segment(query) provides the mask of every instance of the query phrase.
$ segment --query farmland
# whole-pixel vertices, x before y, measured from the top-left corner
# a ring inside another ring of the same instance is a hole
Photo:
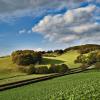
[[[31,99],[38,100],[99,100],[100,96],[100,72],[96,70],[92,70],[94,71],[88,71],[81,73],[77,74],[69,75],[54,79],[42,82],[40,82],[38,83],[25,86],[13,89],[1,92],[0,95],[0,100],[23,100],[21,99],[28,100],[33,100]]]

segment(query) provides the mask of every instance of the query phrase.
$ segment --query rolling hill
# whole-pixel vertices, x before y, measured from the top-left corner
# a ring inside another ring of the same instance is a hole
[[[64,64],[68,65],[69,68],[76,68],[80,66],[80,64],[75,64],[74,61],[76,58],[76,57],[80,55],[80,51],[79,53],[80,50],[84,51],[84,49],[89,51],[88,52],[88,53],[85,54],[88,54],[90,52],[94,50],[94,51],[96,50],[100,50],[100,45],[90,45],[92,44],[88,45],[90,44],[87,45],[77,46],[69,48],[64,50],[63,54],[58,55],[55,57],[50,57],[52,56],[48,57],[44,56],[43,59],[42,64],[37,66],[43,66],[45,65],[49,67],[51,63],[52,64],[60,64],[64,63]],[[27,74],[20,71],[18,69],[19,66],[13,63],[11,57],[12,56],[4,56],[6,57],[1,57],[0,60],[0,80],[4,79],[7,78],[5,79],[12,77],[27,76]]]

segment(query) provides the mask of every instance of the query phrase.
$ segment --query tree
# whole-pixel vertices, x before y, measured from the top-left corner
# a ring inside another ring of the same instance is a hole
[[[37,63],[41,63],[42,59],[42,54],[39,52],[35,52],[31,50],[18,50],[20,51],[16,51],[12,53],[12,59],[13,63],[15,63],[19,65],[28,65]]]

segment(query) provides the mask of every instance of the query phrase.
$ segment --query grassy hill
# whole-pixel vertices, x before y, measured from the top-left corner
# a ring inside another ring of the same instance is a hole
[[[43,62],[45,63],[43,64],[58,64],[63,63],[69,66],[69,68],[73,68],[78,67],[81,65],[79,64],[75,64],[74,61],[75,60],[78,55],[79,57],[79,54],[77,50],[72,50],[68,51],[68,52],[63,54],[59,56],[53,57],[43,57],[45,58]]]
[[[37,67],[39,66],[43,66],[45,65],[49,67],[51,63],[52,64],[60,64],[64,63],[64,64],[68,65],[69,68],[75,68],[80,66],[80,64],[75,64],[74,61],[76,58],[76,57],[80,55],[79,49],[80,50],[84,50],[84,48],[87,50],[86,48],[88,48],[88,50],[93,50],[91,51],[98,49],[98,51],[100,46],[98,45],[84,45],[82,46],[77,46],[66,49],[65,50],[63,53],[64,54],[59,55],[59,54],[54,57],[50,57],[52,56],[48,57],[44,56],[43,59],[42,64],[37,66]],[[24,76],[24,79],[27,75],[27,74],[20,71],[18,69],[19,66],[15,64],[12,62],[12,58],[9,56],[5,56],[7,57],[0,57],[0,83],[1,81],[1,80],[9,78],[14,77],[19,77],[19,79],[23,79]],[[28,78],[30,77],[31,79],[31,76],[28,76]],[[11,79],[14,80],[17,78],[14,79],[14,78]],[[33,77],[37,77],[35,76],[37,75],[33,76]],[[89,53],[85,54],[88,55],[88,54]],[[39,76],[41,76],[40,74]],[[37,76],[38,78],[38,75]]]
[[[74,61],[79,54],[78,52],[73,50],[74,51],[70,51],[59,56],[55,57],[44,57],[43,62],[42,66],[43,65],[58,64],[63,63],[68,64],[70,68],[74,67],[78,67],[80,65],[78,64],[74,64]],[[11,71],[16,72],[18,72],[18,65],[14,64],[12,61],[11,57],[9,55],[8,57],[0,58],[0,73],[11,72]]]
[[[99,100],[100,98],[100,72],[98,71],[89,71],[85,72],[76,74],[69,75],[61,77],[46,81],[37,83],[36,84],[32,84],[25,86],[9,90],[1,92],[0,93],[0,100],[23,100],[21,99],[28,100],[33,100],[31,99],[38,100]]]

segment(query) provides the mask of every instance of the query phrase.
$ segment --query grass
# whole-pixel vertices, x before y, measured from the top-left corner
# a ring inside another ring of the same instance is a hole
[[[12,61],[11,57],[9,55],[8,57],[0,58],[0,73],[11,72],[9,71],[17,72],[18,70],[18,65],[14,64]]]
[[[79,57],[79,53],[77,51],[73,50],[71,51],[70,51],[61,55],[62,56],[52,57],[46,57],[44,58],[48,60],[44,60],[44,63],[51,64],[57,64],[64,63],[70,67],[68,68],[75,68],[80,66],[80,64],[75,64],[74,61],[77,57],[78,55]]]
[[[8,77],[4,79],[1,79],[0,81],[0,85],[7,83],[5,84],[10,83],[11,83],[24,80],[29,79],[37,78],[40,77],[50,75],[48,74],[34,74],[30,75],[22,74],[24,75],[19,75],[11,77],[8,78]]]
[[[0,93],[0,100],[100,100],[100,71],[90,71],[86,72],[75,74],[65,76],[61,77],[46,81],[37,83],[36,84],[32,84],[25,86],[9,90],[1,92]]]
[[[10,56],[6,56],[8,57],[0,58],[0,86],[2,84],[14,82],[22,80],[34,78],[44,76],[46,75],[39,75],[41,74],[35,75],[37,74],[28,75],[25,73],[20,72],[18,69],[18,65],[14,64],[13,63]]]

